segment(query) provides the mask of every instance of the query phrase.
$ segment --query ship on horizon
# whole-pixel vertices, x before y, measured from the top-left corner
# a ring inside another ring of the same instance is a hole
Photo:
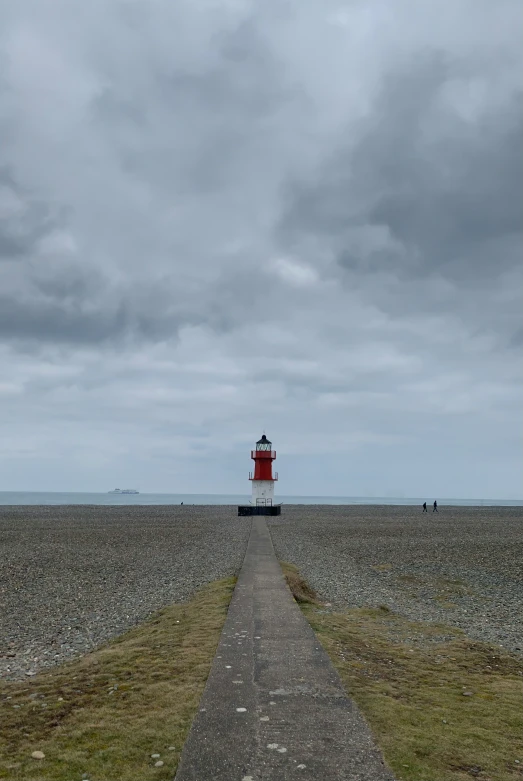
[[[117,488],[108,492],[108,493],[113,494],[139,494],[139,491],[134,489],[121,489]]]

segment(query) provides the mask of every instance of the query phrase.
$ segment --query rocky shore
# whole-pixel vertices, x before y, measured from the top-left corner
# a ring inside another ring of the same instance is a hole
[[[0,677],[19,679],[31,676],[39,670],[85,653],[143,620],[154,611],[168,604],[185,599],[205,583],[237,573],[242,564],[251,524],[237,515],[236,508],[215,506],[127,506],[117,507],[87,506],[2,506],[0,510]]]
[[[285,508],[281,519],[271,519],[270,528],[278,558],[295,564],[323,598],[341,606],[385,606],[414,620],[441,622],[462,628],[469,636],[521,653],[523,649],[523,507],[440,507],[438,513],[422,513],[421,508],[404,506],[296,506]]]
[[[251,527],[250,518],[238,518],[236,507],[210,506],[28,506],[0,507],[0,678],[28,678],[39,670],[84,653],[133,626],[164,605],[186,599],[203,584],[239,572]],[[281,517],[268,520],[277,556],[296,565],[324,599],[340,606],[384,605],[414,620],[436,621],[459,626],[471,636],[520,653],[523,649],[523,507],[441,507],[439,513],[422,514],[418,507],[322,506],[285,506]]]

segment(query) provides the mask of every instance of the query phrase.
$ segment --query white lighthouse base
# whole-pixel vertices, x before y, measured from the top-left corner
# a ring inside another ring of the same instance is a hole
[[[274,480],[252,480],[252,502],[254,505],[269,506],[273,504],[274,496]]]

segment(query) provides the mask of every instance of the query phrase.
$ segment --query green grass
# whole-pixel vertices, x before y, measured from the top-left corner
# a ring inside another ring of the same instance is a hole
[[[523,661],[498,649],[469,639],[458,629],[444,625],[410,621],[386,609],[354,609],[342,612],[328,612],[309,588],[310,599],[300,600],[302,609],[337,669],[348,692],[357,703],[372,729],[388,763],[398,778],[407,781],[469,781],[474,778],[484,781],[514,781],[523,779]],[[284,574],[291,572],[293,580],[301,580],[300,593],[305,589],[297,569],[284,564]]]
[[[86,774],[90,781],[161,781],[173,779],[183,745],[209,673],[234,586],[234,579],[228,579],[206,586],[188,603],[170,606],[106,646],[78,660],[39,674],[28,682],[0,682],[0,778],[12,781],[72,781]],[[154,767],[153,753],[160,753],[163,767]],[[34,750],[45,753],[45,760],[32,759],[31,755]]]

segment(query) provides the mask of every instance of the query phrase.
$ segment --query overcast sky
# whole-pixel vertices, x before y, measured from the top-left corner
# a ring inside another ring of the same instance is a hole
[[[250,448],[264,430],[278,451],[279,494],[504,498],[522,497],[523,110],[522,0],[344,0],[89,0],[19,0],[0,6],[0,490],[104,491],[129,485],[142,491],[249,493]]]

